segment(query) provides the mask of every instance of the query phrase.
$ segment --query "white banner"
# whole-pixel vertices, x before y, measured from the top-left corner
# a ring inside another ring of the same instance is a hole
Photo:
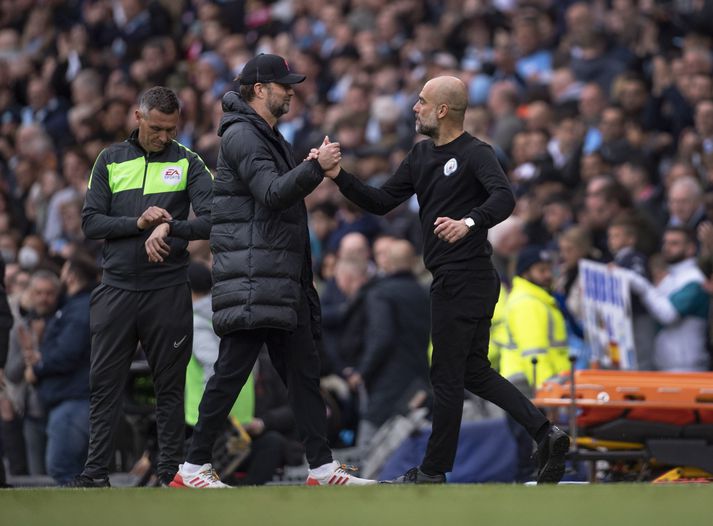
[[[582,294],[583,319],[585,338],[592,350],[592,361],[600,367],[614,369],[637,369],[633,334],[630,293],[628,280],[624,272],[614,267],[588,260],[579,260],[579,277]]]

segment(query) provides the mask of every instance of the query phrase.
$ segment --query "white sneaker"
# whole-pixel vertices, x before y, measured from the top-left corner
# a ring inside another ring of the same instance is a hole
[[[183,464],[179,465],[179,469],[169,486],[175,488],[211,489],[224,488],[230,488],[230,486],[221,482],[219,477],[209,462],[201,466],[197,472],[193,473],[187,473],[183,471]]]
[[[326,485],[370,485],[378,483],[375,480],[365,479],[357,477],[352,473],[356,471],[356,468],[333,461],[331,464],[332,469],[327,471],[327,475],[321,476],[315,475],[313,470],[310,471],[305,483],[307,485],[313,486]]]

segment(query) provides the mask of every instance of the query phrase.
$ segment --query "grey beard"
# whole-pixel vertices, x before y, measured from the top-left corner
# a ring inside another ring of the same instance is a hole
[[[269,108],[271,114],[277,119],[278,119],[289,111],[289,104],[279,104],[281,105],[276,105],[273,107]],[[287,106],[287,108],[284,107]]]
[[[417,133],[427,136],[433,139],[438,139],[438,128],[436,127],[426,126],[422,124],[417,124],[416,129]]]

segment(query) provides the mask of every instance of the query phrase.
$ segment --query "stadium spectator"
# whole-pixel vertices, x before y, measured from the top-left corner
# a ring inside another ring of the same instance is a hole
[[[608,248],[613,257],[612,263],[623,268],[628,269],[648,279],[649,275],[646,256],[637,249],[639,232],[636,224],[625,217],[615,218],[608,228]],[[632,294],[632,326],[637,363],[636,370],[653,370],[653,355],[654,341],[657,330],[656,323],[639,300],[638,296]]]
[[[7,299],[7,294],[4,283],[5,279],[5,265],[4,261],[0,260],[0,277],[3,281],[0,281],[0,398],[5,399],[5,381],[4,372],[5,364],[7,360],[9,344],[9,333],[13,323],[13,319]],[[1,459],[4,455],[4,451],[0,448],[0,487],[6,487],[6,479],[5,466]],[[4,448],[8,447],[0,437],[0,443]],[[0,425],[5,426],[3,421]]]
[[[370,286],[364,294],[363,348],[357,361],[347,375],[347,381],[354,390],[363,384],[366,389],[367,399],[366,407],[360,418],[357,439],[358,444],[367,445],[380,426],[395,414],[407,412],[408,402],[419,390],[430,391],[428,379],[428,353],[430,317],[428,294],[418,282],[413,270],[415,266],[415,250],[407,240],[392,240],[387,246],[384,258],[384,275]]]
[[[25,378],[25,343],[36,347],[42,341],[46,325],[51,321],[57,308],[60,292],[60,281],[54,273],[44,270],[38,270],[32,274],[27,294],[20,304],[20,310],[17,315],[11,334],[10,347],[6,371],[7,379],[12,383],[10,396],[15,414],[22,418],[28,471],[32,475],[46,474],[46,413],[36,388]]]
[[[523,392],[528,394],[547,380],[569,370],[569,355],[567,343],[567,332],[564,319],[551,292],[553,283],[551,255],[540,246],[530,245],[523,250],[518,257],[516,275],[513,279],[513,285],[504,308],[504,320],[506,331],[502,334],[507,337],[507,341],[499,342],[501,349],[500,373]],[[537,364],[533,366],[532,358],[537,358]]]
[[[513,279],[512,287],[502,308],[502,327],[493,335],[501,340],[496,343],[499,350],[499,373],[529,397],[545,381],[570,369],[566,322],[551,293],[552,281],[552,265],[551,256],[543,247],[531,245],[521,251],[517,260],[516,275]],[[518,446],[518,469],[517,480],[524,481],[531,477],[532,440],[523,427],[508,415],[508,424]]]
[[[647,280],[634,272],[630,273],[631,288],[640,298],[653,317],[664,326],[656,335],[653,360],[656,369],[664,371],[706,371],[710,365],[710,357],[706,347],[706,323],[708,318],[709,298],[703,286],[705,278],[695,261],[696,247],[695,238],[691,232],[683,227],[668,227],[664,233],[662,254],[668,266],[668,273],[655,287]]]
[[[691,177],[684,177],[673,182],[669,190],[668,197],[668,204],[669,218],[668,225],[673,226],[681,226],[688,229],[695,230],[705,219],[705,210],[703,204],[703,192],[700,183],[695,179]]]
[[[90,353],[89,301],[91,293],[96,285],[97,269],[92,259],[86,256],[75,255],[65,263],[62,269],[61,282],[67,295],[55,314],[47,323],[40,343],[33,342],[30,334],[20,330],[25,362],[25,380],[37,388],[47,419],[46,465],[48,474],[60,485],[66,485],[81,472],[85,462],[89,438],[89,375]]]
[[[564,316],[567,324],[568,343],[571,355],[577,355],[576,368],[585,369],[590,367],[591,352],[584,339],[583,320],[582,290],[579,278],[579,262],[583,259],[599,260],[601,256],[593,247],[590,232],[578,225],[573,225],[561,234],[558,241],[559,267],[555,273],[555,278],[553,286],[553,293]]]

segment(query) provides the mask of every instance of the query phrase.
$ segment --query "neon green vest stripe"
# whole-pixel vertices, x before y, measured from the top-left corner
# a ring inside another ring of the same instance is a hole
[[[143,182],[143,178],[145,167],[145,161],[144,157],[138,157],[131,160],[119,163],[112,163],[107,166],[109,188],[113,194],[123,191],[137,189],[141,189]]]
[[[143,189],[144,195],[182,191],[186,189],[189,166],[189,160],[185,158],[172,162],[151,162],[147,165],[144,157],[138,157],[131,160],[118,163],[112,163],[107,166],[109,187],[113,194],[128,190]],[[144,172],[146,172],[146,180],[144,184]]]
[[[192,355],[186,371],[185,395],[184,399],[185,417],[185,422],[193,427],[198,422],[199,406],[204,391],[203,378],[203,369],[199,362]],[[250,374],[234,405],[230,412],[230,416],[234,417],[242,424],[246,424],[252,420],[254,413],[254,384],[253,375]]]
[[[92,167],[92,168],[88,182],[88,186],[87,184],[88,189],[91,189],[91,185],[94,172],[98,161],[102,156],[101,154],[105,151],[103,149],[97,157]]]

